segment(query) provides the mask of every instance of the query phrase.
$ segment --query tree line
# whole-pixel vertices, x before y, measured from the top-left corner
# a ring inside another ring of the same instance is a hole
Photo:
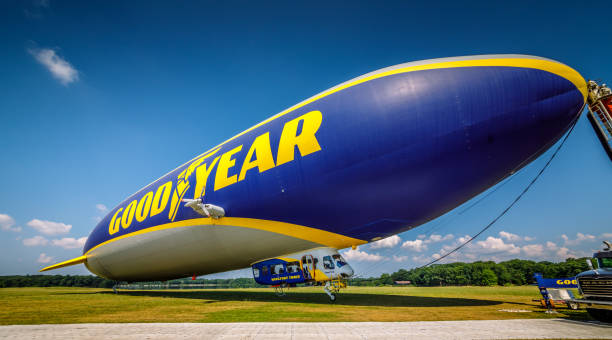
[[[442,286],[453,285],[457,286],[468,285],[488,286],[501,285],[522,285],[535,283],[533,273],[542,273],[545,278],[553,278],[572,277],[579,273],[589,269],[586,261],[592,259],[584,258],[576,259],[568,258],[564,262],[556,263],[545,261],[538,262],[517,259],[496,263],[492,261],[467,263],[459,262],[444,264],[435,264],[428,267],[407,270],[402,269],[391,274],[383,274],[377,278],[352,279],[349,284],[356,286],[370,286],[391,285],[398,281],[410,281],[412,285],[423,286]]]
[[[581,272],[589,269],[586,262],[587,258],[568,259],[563,262],[557,263],[545,261],[538,262],[517,259],[496,263],[492,261],[467,263],[460,262],[445,264],[437,264],[427,267],[407,270],[402,269],[391,274],[385,273],[379,277],[365,278],[356,278],[349,280],[349,285],[356,286],[372,286],[393,285],[397,281],[409,281],[414,285],[420,286],[475,285],[482,286],[505,285],[522,285],[536,283],[532,275],[537,272],[548,278],[572,277]],[[90,275],[15,275],[13,276],[0,276],[0,288],[13,287],[56,287],[61,286],[76,287],[110,288],[116,285],[114,281]],[[187,279],[171,280],[163,283],[190,285],[188,284],[203,284],[226,288],[255,288],[264,286],[257,284],[253,278],[239,278],[235,279]],[[162,282],[152,282],[157,285]]]
[[[0,288],[17,287],[81,287],[104,288],[112,288],[117,282],[91,275],[14,275],[12,276],[0,276]],[[194,280],[190,279],[181,279],[162,282],[146,282],[149,284],[159,285],[166,284],[181,284],[185,285],[194,284],[204,284],[212,287],[216,286],[226,288],[252,288],[263,287],[255,282],[254,278],[220,279],[198,279]]]
[[[114,281],[91,275],[19,275],[14,275],[12,276],[0,276],[0,288],[17,287],[83,287],[106,288],[110,288],[114,286]]]

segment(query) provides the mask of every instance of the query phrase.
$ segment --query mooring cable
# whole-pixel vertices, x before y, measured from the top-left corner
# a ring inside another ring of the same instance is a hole
[[[540,177],[548,167],[552,161],[561,149],[573,131],[573,130],[578,120],[577,117],[572,124],[568,132],[562,141],[546,163],[543,167],[527,186],[523,190],[503,211],[481,230],[476,234],[449,252],[430,262],[422,266],[415,268],[420,269],[428,266],[440,261],[441,260],[456,252],[468,244],[492,226],[514,206],[535,183]]]
[[[427,231],[422,232],[422,235],[425,235],[425,238],[431,236],[434,232],[439,231],[444,227],[453,222],[454,222],[464,214],[480,204],[496,192],[507,184],[511,182],[522,169],[516,173],[511,176],[509,176],[497,183],[494,189],[493,189],[484,195],[461,210],[458,211],[455,215],[451,216],[447,219],[436,224],[431,226]],[[398,255],[396,253],[392,255]]]
[[[416,269],[424,268],[437,262],[456,252],[475,239],[492,226],[513,207],[534,184],[548,167],[561,149],[573,131],[579,117],[577,117],[570,127],[567,133],[557,148],[543,167],[527,186],[523,190],[510,204],[506,209],[505,209],[495,218],[481,230],[476,234],[454,249],[438,258],[433,260],[422,266],[415,268]],[[508,177],[497,187],[467,207],[449,220],[432,227],[428,232],[428,234],[445,225],[476,206],[499,189],[509,183],[515,177],[516,173],[512,176]],[[359,274],[352,277],[354,278],[365,278],[363,275]],[[399,250],[391,255],[396,256],[399,252]],[[370,267],[364,272],[369,272]],[[376,264],[371,267],[377,266],[379,264]]]

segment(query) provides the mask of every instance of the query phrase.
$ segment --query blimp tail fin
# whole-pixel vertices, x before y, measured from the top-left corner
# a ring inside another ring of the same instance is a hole
[[[46,271],[74,265],[79,264],[86,262],[88,256],[84,255],[79,257],[62,262],[46,267],[40,270],[39,272],[43,272]]]

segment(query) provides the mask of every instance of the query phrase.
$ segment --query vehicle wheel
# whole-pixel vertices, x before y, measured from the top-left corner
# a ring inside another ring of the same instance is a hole
[[[330,300],[331,302],[335,302],[336,300],[336,296],[335,294],[331,294],[330,296]]]
[[[573,302],[569,302],[567,303],[568,307],[569,308],[573,310],[576,310],[580,307],[579,306],[577,303]]]
[[[591,317],[601,322],[610,323],[612,323],[612,310],[596,309],[591,308],[587,308],[587,311]]]

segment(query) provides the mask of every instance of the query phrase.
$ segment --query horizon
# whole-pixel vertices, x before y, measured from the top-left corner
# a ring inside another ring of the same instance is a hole
[[[367,2],[290,4],[275,1],[263,6],[246,2],[173,4],[139,1],[109,6],[102,2],[12,1],[1,3],[1,39],[4,47],[0,57],[6,68],[0,87],[4,95],[0,105],[3,132],[0,136],[2,155],[0,210],[0,275],[35,273],[47,265],[80,256],[85,239],[99,219],[128,196],[180,164],[280,111],[331,87],[374,70],[411,61],[467,55],[504,53],[542,56],[565,63],[587,78],[612,82],[612,68],[605,57],[612,48],[603,44],[590,10],[578,4],[560,6],[545,2],[521,5],[444,2],[446,10],[432,12],[433,7],[399,2],[371,3]],[[524,259],[562,261],[569,257],[588,257],[600,248],[602,240],[612,240],[608,194],[612,188],[612,165],[583,112],[569,138],[547,170],[518,204],[487,232],[445,261]],[[412,230],[350,250],[341,251],[358,274],[392,272],[402,268],[418,267],[444,254],[476,233],[506,208],[547,162],[558,143],[520,171],[449,212]],[[251,277],[248,269],[207,275],[212,278]],[[56,274],[91,274],[83,265],[56,270]],[[598,46],[600,53],[589,53],[584,46]]]

